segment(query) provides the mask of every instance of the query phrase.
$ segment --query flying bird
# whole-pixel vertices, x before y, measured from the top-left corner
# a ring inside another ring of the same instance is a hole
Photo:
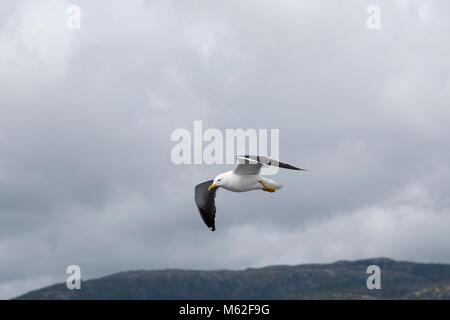
[[[195,201],[199,212],[205,224],[211,231],[215,231],[215,212],[216,214],[215,199],[217,189],[221,187],[227,190],[235,192],[244,192],[254,190],[261,190],[272,193],[283,187],[283,185],[260,175],[260,170],[263,165],[274,166],[294,170],[298,170],[307,171],[304,169],[298,168],[282,162],[261,156],[243,155],[245,156],[237,156],[238,164],[234,170],[219,174],[214,179],[196,185],[195,190]]]

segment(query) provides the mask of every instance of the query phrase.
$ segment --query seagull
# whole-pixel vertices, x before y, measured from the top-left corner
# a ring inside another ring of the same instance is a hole
[[[205,224],[211,231],[215,231],[215,212],[216,214],[215,200],[217,189],[220,187],[233,192],[244,192],[254,190],[260,190],[272,193],[283,187],[283,185],[260,175],[260,170],[263,165],[274,166],[294,170],[298,170],[307,171],[304,169],[298,168],[286,163],[281,162],[262,156],[245,155],[241,156],[237,156],[238,163],[237,167],[232,170],[218,175],[212,180],[206,181],[195,186],[195,201],[199,212]]]

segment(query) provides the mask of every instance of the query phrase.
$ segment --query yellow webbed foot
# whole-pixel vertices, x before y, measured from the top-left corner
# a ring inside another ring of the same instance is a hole
[[[261,190],[272,193],[276,191],[276,189],[265,184],[261,181],[258,182],[262,185],[263,185],[264,188]]]
[[[276,191],[276,189],[271,187],[268,187],[261,190],[272,193]]]

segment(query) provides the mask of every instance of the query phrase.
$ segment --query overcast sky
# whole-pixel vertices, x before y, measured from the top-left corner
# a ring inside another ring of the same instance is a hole
[[[315,0],[231,1],[8,1],[0,2],[0,298],[6,299],[55,282],[65,282],[67,265],[79,264],[84,279],[132,269],[188,268],[203,269],[256,267],[274,264],[294,264],[385,256],[401,260],[450,263],[450,109],[449,1],[319,1]],[[217,192],[217,232],[210,232],[201,220],[193,200],[194,185],[232,167],[224,165],[174,165],[171,160],[171,133],[179,127],[192,131],[194,119],[203,121],[204,128],[280,129],[280,159],[310,171],[303,173],[281,170],[275,178],[286,187],[273,194],[257,191],[246,193]],[[66,7],[73,3],[81,7],[81,30],[68,30]],[[381,30],[368,30],[366,8],[373,3],[381,8]]]

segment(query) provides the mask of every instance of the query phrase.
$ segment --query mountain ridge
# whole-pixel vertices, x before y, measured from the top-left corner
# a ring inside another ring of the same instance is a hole
[[[293,265],[276,265],[238,270],[192,270],[180,269],[140,270],[123,271],[98,278],[82,281],[81,290],[68,290],[65,283],[56,284],[26,293],[14,299],[76,299],[134,299],[138,300],[153,299],[190,299],[194,300],[213,299],[450,299],[450,264],[434,263],[420,263],[394,260],[382,257],[352,261],[342,260],[331,263],[316,263]],[[367,278],[371,275],[365,272],[369,265],[378,265],[381,270],[381,289],[369,290],[366,285]]]

